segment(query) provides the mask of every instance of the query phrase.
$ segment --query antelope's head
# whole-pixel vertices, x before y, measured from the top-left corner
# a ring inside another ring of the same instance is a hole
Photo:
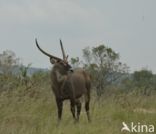
[[[62,52],[63,58],[62,59],[58,57],[52,55],[43,50],[39,45],[37,41],[37,39],[35,39],[36,45],[39,50],[44,54],[50,58],[50,62],[55,66],[52,68],[56,68],[61,74],[66,74],[69,72],[67,71],[72,71],[71,65],[69,64],[68,63],[68,55],[66,56],[63,46],[62,42],[60,39],[60,44]]]

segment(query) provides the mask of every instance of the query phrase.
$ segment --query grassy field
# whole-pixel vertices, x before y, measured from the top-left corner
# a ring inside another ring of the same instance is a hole
[[[23,86],[24,87],[19,87],[15,90],[0,93],[0,134],[120,134],[126,132],[121,132],[122,124],[123,121],[128,124],[131,122],[145,124],[152,124],[156,126],[156,95],[148,96],[142,96],[130,94],[121,93],[117,93],[113,95],[109,95],[105,96],[98,100],[92,92],[91,107],[91,112],[92,122],[88,123],[86,115],[84,110],[84,106],[83,104],[82,112],[80,118],[80,122],[75,125],[70,111],[69,103],[67,100],[64,104],[63,113],[63,117],[61,122],[58,126],[57,121],[57,115],[56,106],[52,92],[49,86],[43,85],[42,86],[38,85],[39,86],[33,86],[33,88],[27,89]]]

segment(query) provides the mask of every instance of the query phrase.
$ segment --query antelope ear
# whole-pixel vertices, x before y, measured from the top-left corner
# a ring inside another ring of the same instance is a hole
[[[52,58],[50,58],[50,63],[52,64],[54,64],[58,61],[56,59]]]

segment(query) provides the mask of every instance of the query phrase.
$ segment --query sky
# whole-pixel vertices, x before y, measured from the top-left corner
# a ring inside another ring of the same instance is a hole
[[[146,68],[156,73],[156,33],[156,0],[84,0],[14,0],[0,0],[0,53],[6,50],[11,50],[15,52],[17,57],[21,58],[21,61],[26,65],[30,63],[35,67],[50,68],[51,66],[48,57],[39,52],[35,45],[35,38],[37,38],[40,45],[43,49],[52,54],[59,57],[62,57],[59,44],[59,40],[61,37],[66,53],[71,57],[82,57],[82,49],[88,46],[93,47],[103,44],[111,48],[120,54],[120,61],[127,64],[130,68],[130,72],[144,68]]]

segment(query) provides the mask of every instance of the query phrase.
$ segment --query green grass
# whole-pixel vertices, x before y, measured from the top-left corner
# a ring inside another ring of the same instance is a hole
[[[92,95],[91,103],[90,107],[92,122],[88,123],[83,104],[82,112],[80,118],[80,122],[76,124],[74,122],[70,110],[70,106],[68,101],[64,102],[63,115],[62,120],[58,126],[57,119],[57,114],[55,101],[52,93],[50,87],[45,87],[47,88],[35,86],[30,89],[24,90],[24,87],[20,87],[13,91],[6,92],[0,93],[0,134],[121,134],[121,129],[123,121],[127,123],[134,122],[139,122],[143,124],[154,124],[156,128],[156,95],[148,96],[138,96],[126,94],[120,94],[104,97],[98,100],[96,99],[95,95]]]

